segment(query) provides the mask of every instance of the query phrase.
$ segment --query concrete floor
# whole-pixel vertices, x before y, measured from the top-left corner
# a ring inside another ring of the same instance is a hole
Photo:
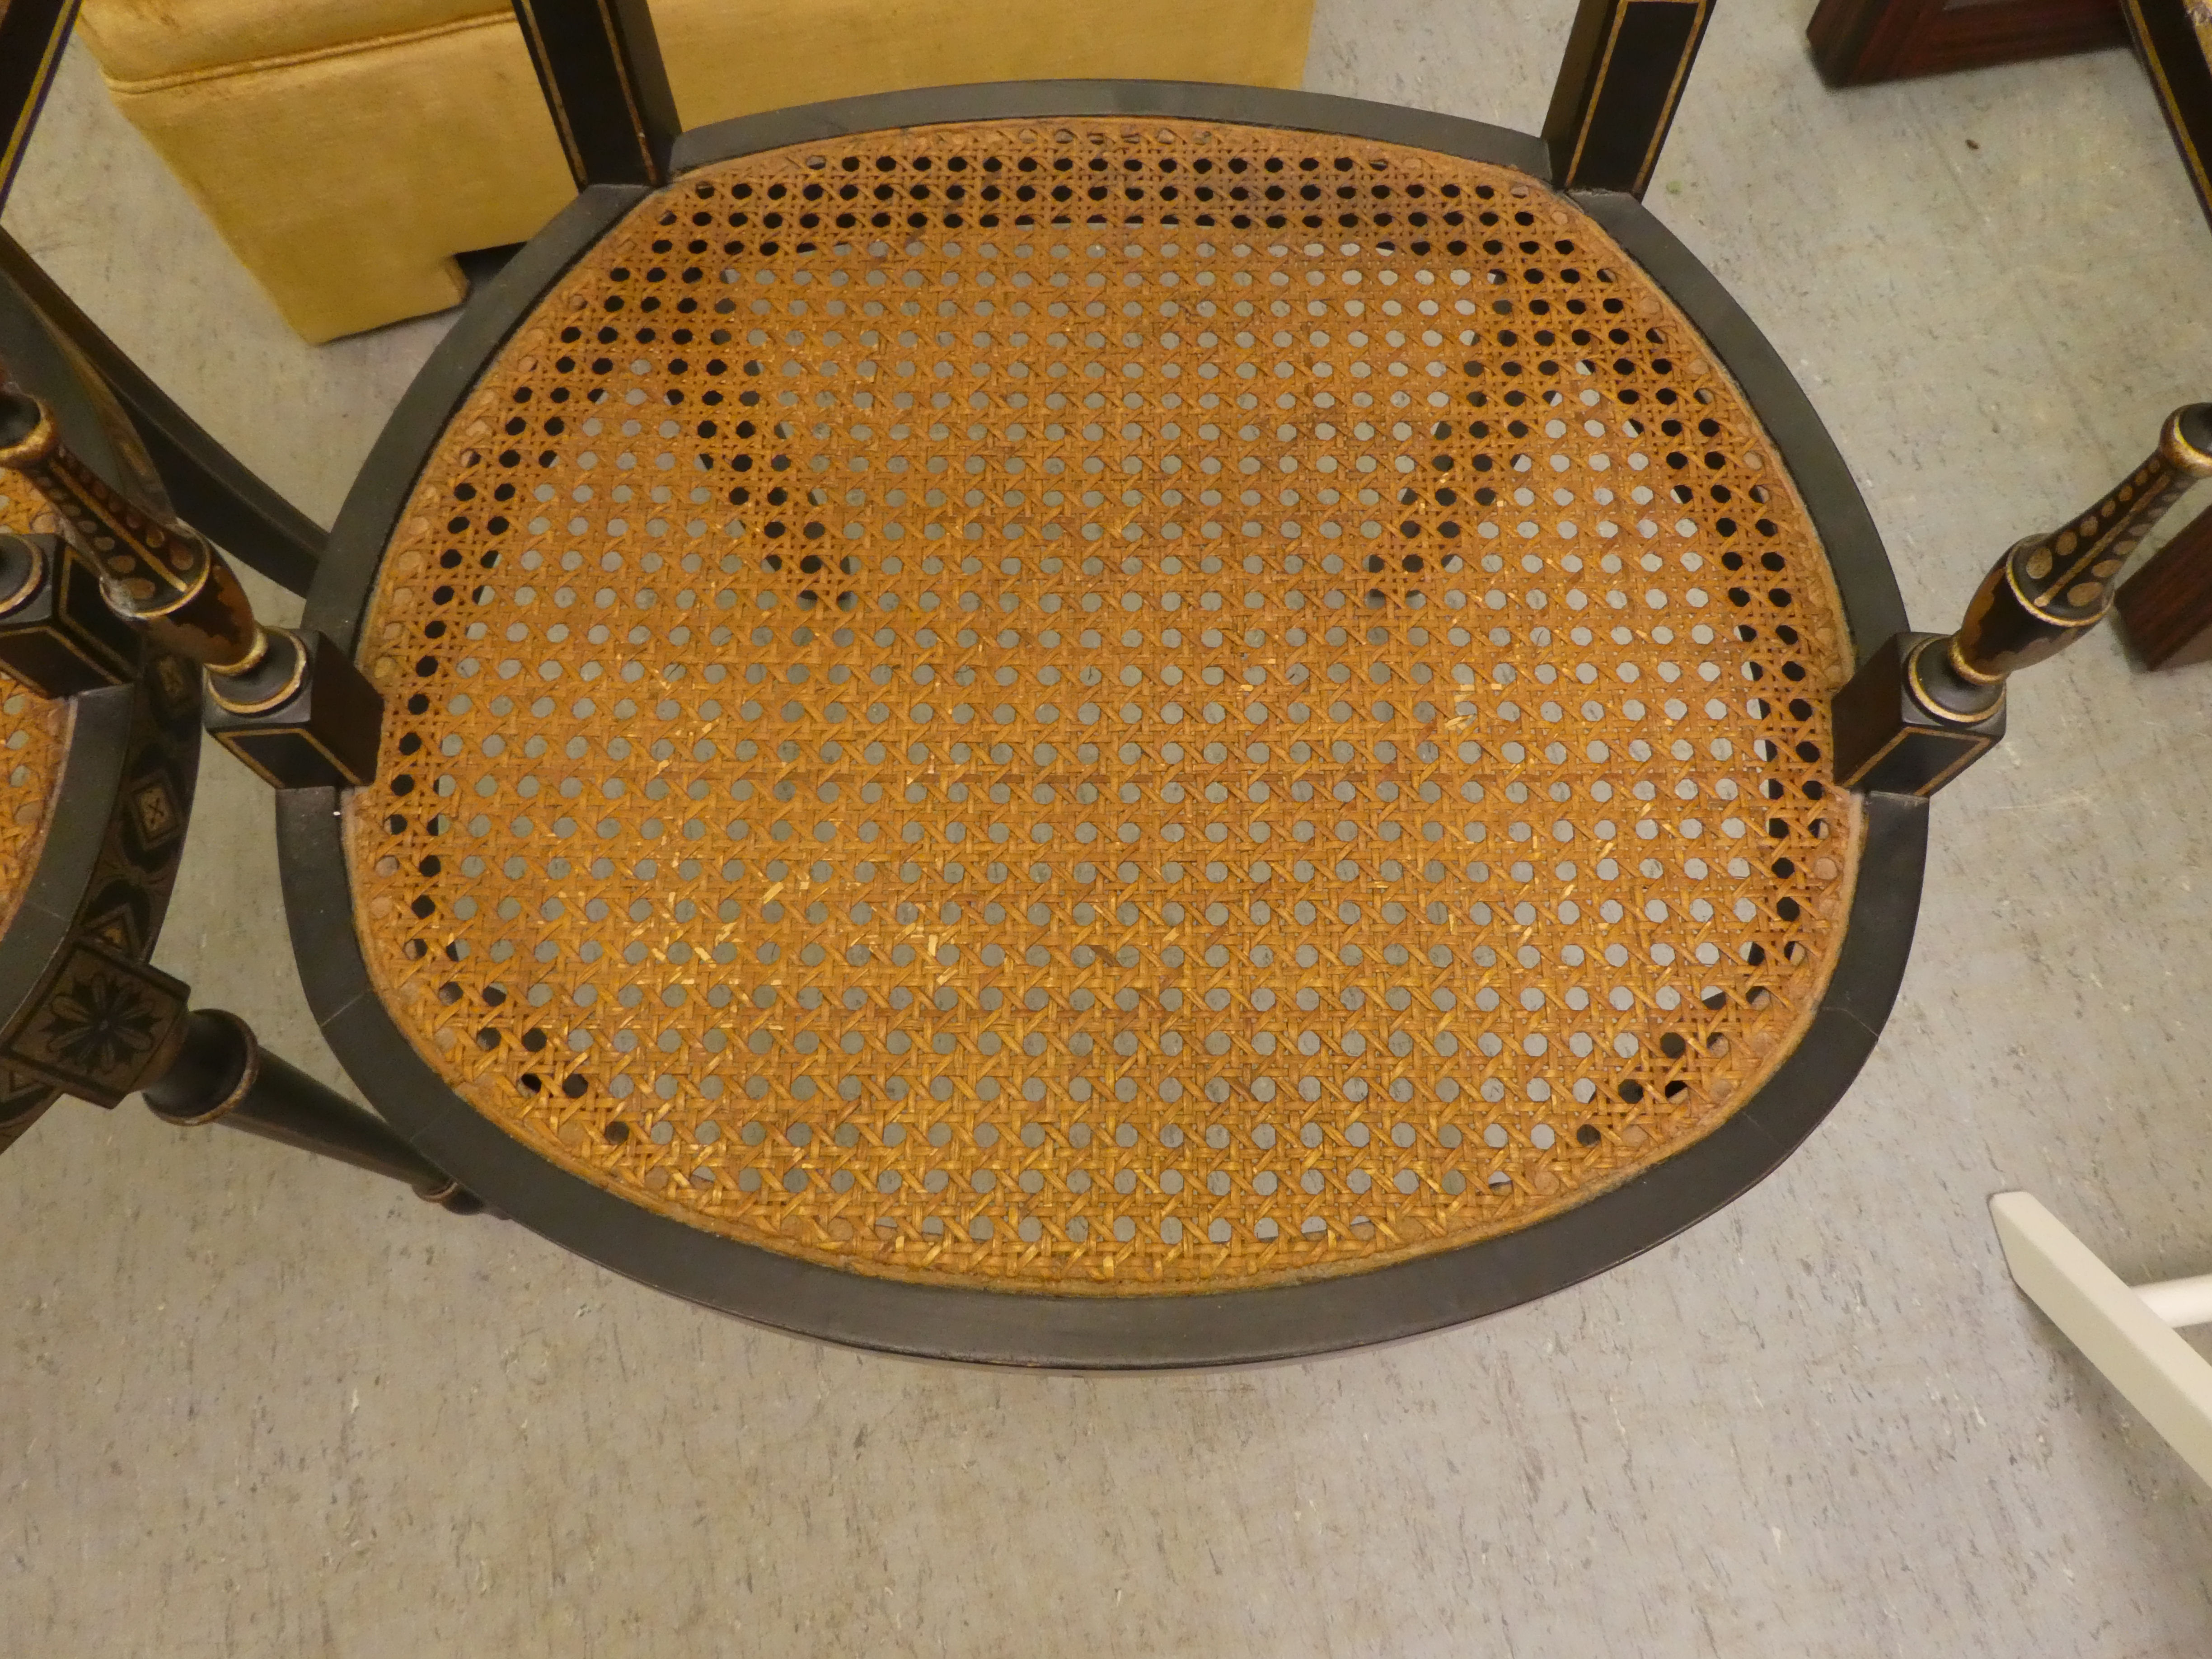
[[[2200,1271],[2212,1258],[2212,1141],[2200,1058],[2211,1035],[2212,671],[2139,676],[2109,634],[2016,686],[2008,744],[1942,799],[1919,949],[1881,1048],[1827,1125],[1778,1175],[1715,1220],[1610,1276],[1478,1325],[1380,1352],[1233,1375],[1116,1381],[998,1376],[865,1357],[752,1329],[631,1286],[507,1224],[445,1218],[380,1182],[238,1136],[167,1130],[139,1109],[58,1109],[0,1170],[0,1654],[405,1656],[514,1648],[564,1654],[1468,1654],[2188,1656],[2212,1651],[2212,1504],[2188,1473],[2012,1290],[1984,1206],[1996,1190],[2033,1189],[2131,1277]],[[1712,33],[1651,200],[1796,364],[1881,521],[1916,618],[1945,626],[1997,550],[2092,499],[2146,448],[2164,411],[2210,389],[2212,247],[2137,67],[2123,52],[1832,95],[1801,48],[1808,1],[1730,6]],[[8,224],[213,429],[314,513],[327,516],[442,319],[313,349],[292,339],[72,56]],[[1322,0],[1309,83],[1530,127],[1539,121],[1572,0],[1477,11],[1437,0]],[[334,1081],[297,991],[278,908],[267,802],[215,753],[161,962]]]

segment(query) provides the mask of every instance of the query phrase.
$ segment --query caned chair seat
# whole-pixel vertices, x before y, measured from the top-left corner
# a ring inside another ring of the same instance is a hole
[[[1914,631],[1852,479],[1786,367],[1717,283],[1640,204],[1710,11],[1705,0],[1583,0],[1540,139],[1433,114],[1257,88],[1109,81],[958,86],[808,106],[682,132],[645,0],[516,0],[520,26],[579,194],[472,301],[392,415],[327,540],[225,456],[0,239],[0,271],[138,421],[175,515],[96,476],[28,389],[0,389],[0,468],[46,499],[105,599],[72,625],[141,625],[150,648],[88,692],[41,677],[48,583],[27,543],[0,543],[0,656],[21,678],[70,697],[71,775],[89,710],[157,709],[156,760],[203,668],[206,728],[276,788],[284,898],[307,1000],[381,1121],[278,1060],[143,962],[167,876],[118,911],[85,900],[70,925],[167,1008],[167,1034],[88,1093],[143,1091],[171,1122],[232,1121],[397,1176],[449,1208],[489,1208],[651,1285],[788,1330],[890,1351],[1026,1365],[1144,1368],[1273,1358],[1408,1335],[1509,1307],[1612,1267],[1732,1200],[1785,1159],[1850,1086],[1894,1002],[1918,909],[1929,799],[2003,738],[2008,678],[2093,631],[2133,550],[2212,465],[2212,402],[2175,409],[2151,453],[2084,513],[2006,549],[1949,635]],[[314,569],[300,629],[260,624],[208,526],[283,580]],[[45,996],[76,934],[19,949],[61,831],[50,820],[0,980]],[[75,993],[36,1041],[106,1053],[120,1023]],[[0,696],[21,726],[20,830],[38,838],[36,715]],[[52,46],[67,9],[52,0],[13,33]],[[0,1063],[32,1027],[0,1019]],[[40,72],[0,92],[34,107]]]
[[[1425,116],[1413,136],[1372,130],[1390,112],[1288,97],[1238,121],[1231,95],[1181,89],[1177,113],[981,117],[791,136],[746,122],[695,136],[671,185],[591,206],[428,377],[450,399],[370,467],[311,606],[310,625],[342,630],[391,708],[375,785],[286,821],[294,883],[343,877],[332,941],[395,1073],[388,1112],[447,1133],[465,1116],[632,1212],[840,1279],[1154,1305],[1346,1280],[1528,1234],[1662,1174],[1756,1099],[1815,1023],[1842,954],[1869,836],[1868,810],[1830,785],[1826,698],[1851,674],[1854,633],[1827,543],[1847,542],[1866,617],[1896,603],[1847,483],[1792,389],[1779,435],[1746,388],[1789,386],[1763,343],[1632,202],[1555,191],[1511,135]],[[762,1315],[816,1328],[801,1297]]]

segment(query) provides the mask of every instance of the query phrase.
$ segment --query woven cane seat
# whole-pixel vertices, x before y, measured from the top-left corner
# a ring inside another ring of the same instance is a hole
[[[67,745],[68,706],[34,696],[0,670],[0,763],[5,766],[4,806],[0,806],[0,933],[14,917],[40,858],[57,781]],[[54,527],[43,505],[23,499],[29,493],[0,476],[0,533],[52,532]]]
[[[1850,910],[1863,809],[1827,788],[1826,703],[1853,657],[1816,529],[1758,417],[1687,319],[1583,208],[1524,173],[1400,144],[1187,119],[963,122],[811,142],[705,166],[633,206],[507,337],[432,447],[374,578],[356,648],[390,706],[378,783],[347,798],[343,842],[356,928],[377,997],[415,1052],[474,1110],[539,1155],[635,1205],[770,1252],[875,1276],[1011,1290],[1136,1295],[1255,1287],[1374,1267],[1522,1229],[1645,1172],[1721,1126],[1790,1053],[1827,984]]]

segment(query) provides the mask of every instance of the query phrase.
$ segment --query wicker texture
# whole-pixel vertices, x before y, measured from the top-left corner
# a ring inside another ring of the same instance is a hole
[[[33,696],[0,670],[0,744],[4,744],[7,793],[5,811],[0,811],[0,930],[12,921],[37,862],[67,740],[67,706]],[[58,528],[44,502],[33,500],[27,486],[0,476],[0,532],[58,533]]]
[[[348,805],[347,847],[360,931],[379,994],[420,1052],[474,1108],[544,1155],[640,1204],[764,1248],[879,1273],[1058,1291],[1182,1292],[1356,1269],[1512,1230],[1620,1182],[1715,1127],[1790,1048],[1827,978],[1846,916],[1860,825],[1853,803],[1826,793],[1826,701],[1851,659],[1818,538],[1743,399],[1680,314],[1576,206],[1515,172],[1381,143],[1189,123],[945,125],[773,152],[706,168],[634,210],[510,338],[437,446],[383,564],[360,656],[392,703],[378,784]]]

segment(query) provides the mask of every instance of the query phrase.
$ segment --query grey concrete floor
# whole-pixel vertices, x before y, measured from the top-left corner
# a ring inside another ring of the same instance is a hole
[[[1996,1190],[2034,1190],[2127,1275],[2154,1278],[2212,1265],[2212,1134],[2202,1057],[2212,1038],[2212,671],[2141,676],[2107,635],[2015,687],[2008,744],[1942,798],[1917,954],[1881,1047],[1828,1123],[1778,1174],[1716,1219],[1602,1279],[1477,1325],[1379,1352],[1215,1376],[1103,1380],[1001,1376],[866,1357],[752,1329],[629,1285],[507,1224],[448,1218],[372,1180],[237,1136],[167,1130],[138,1109],[58,1109],[0,1169],[0,1654],[403,1656],[514,1649],[566,1654],[1468,1654],[2187,1656],[2212,1652],[2212,1505],[2185,1470],[2012,1290],[1984,1207]],[[1797,370],[1861,479],[1917,620],[1944,626],[1996,550],[2092,499],[2145,449],[2166,409],[2212,390],[2212,248],[2137,67],[2119,52],[1836,95],[1820,88],[1801,48],[1808,3],[1735,3],[1717,22],[1650,200],[1732,289]],[[72,55],[8,224],[210,427],[314,513],[327,516],[442,319],[312,349],[292,339]],[[1571,0],[1478,9],[1433,0],[1322,0],[1310,84],[1531,127],[1540,120]],[[232,762],[213,753],[162,962],[333,1082],[295,981],[277,901],[269,806]]]

